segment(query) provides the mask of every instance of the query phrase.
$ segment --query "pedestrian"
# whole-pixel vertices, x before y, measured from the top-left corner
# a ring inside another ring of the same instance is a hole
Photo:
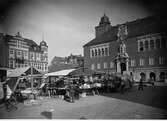
[[[120,79],[121,83],[120,82],[121,86],[121,94],[124,94],[125,88],[125,79],[123,78]]]
[[[75,91],[73,85],[71,83],[70,88],[70,102],[73,103],[74,103],[74,97]]]
[[[138,90],[142,90],[143,92],[143,83],[145,76],[144,74],[140,74],[141,78],[139,83]]]
[[[0,99],[3,103],[5,95],[4,94],[4,86],[3,88],[4,83],[0,78]]]

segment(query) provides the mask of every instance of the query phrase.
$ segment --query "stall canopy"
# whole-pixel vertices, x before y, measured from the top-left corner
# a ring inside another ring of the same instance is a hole
[[[66,76],[70,73],[76,69],[65,69],[67,70],[63,70],[49,73],[48,73],[44,75],[48,77],[49,76]]]
[[[97,71],[92,70],[88,68],[81,67],[81,68],[76,69],[68,74],[71,76],[90,76],[98,74],[103,74],[103,72]]]
[[[20,68],[17,68],[12,71],[9,75],[6,76],[9,77],[11,78],[12,77],[17,77],[26,75],[30,75],[31,73],[31,67],[24,67]],[[33,75],[40,74],[41,74],[36,68],[32,67],[32,73]]]

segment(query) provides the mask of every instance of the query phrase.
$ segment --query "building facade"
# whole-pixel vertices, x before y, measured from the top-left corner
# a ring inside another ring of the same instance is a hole
[[[10,35],[4,35],[4,38],[8,45],[8,52],[7,56],[8,58],[8,62],[9,68],[13,69],[23,67],[32,66],[39,70],[39,71],[43,72],[47,72],[48,70],[48,47],[45,41],[43,39],[40,43],[40,45],[39,45],[32,40],[28,39],[22,37],[19,32],[14,36]]]
[[[68,64],[75,64],[77,68],[78,67],[83,67],[84,61],[84,59],[82,55],[75,55],[71,54],[71,55],[65,58],[65,63]]]
[[[8,53],[8,45],[3,36],[3,33],[0,33],[0,81],[2,81],[3,79],[3,82],[7,75],[7,70],[9,69],[8,62],[8,57],[6,56]]]
[[[163,16],[151,16],[141,19],[137,19],[137,20],[114,26],[111,25],[109,19],[105,14],[101,19],[98,26],[94,28],[96,32],[95,38],[83,46],[84,48],[84,66],[87,68],[91,68],[92,70],[103,71],[107,73],[112,73],[116,72],[116,57],[118,56],[119,44],[118,39],[118,35],[119,27],[123,25],[124,26],[126,26],[127,30],[127,35],[124,41],[124,42],[126,46],[126,51],[128,55],[128,69],[129,73],[133,76],[135,80],[139,80],[140,78],[140,74],[143,73],[145,74],[146,80],[152,78],[156,81],[164,81],[167,77],[167,54],[165,53],[167,50],[167,24],[166,22],[167,18]]]

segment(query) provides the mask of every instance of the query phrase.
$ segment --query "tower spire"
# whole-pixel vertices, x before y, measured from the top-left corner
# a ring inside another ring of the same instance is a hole
[[[44,41],[44,33],[42,31],[42,41]]]

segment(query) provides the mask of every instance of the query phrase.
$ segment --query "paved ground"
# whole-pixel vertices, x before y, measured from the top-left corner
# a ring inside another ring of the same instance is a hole
[[[0,118],[25,119],[52,119],[50,118],[57,119],[78,119],[82,118],[91,119],[163,119],[167,119],[167,111],[164,107],[166,106],[167,101],[162,101],[161,93],[163,93],[163,95],[166,95],[167,89],[167,87],[159,87],[151,88],[153,87],[148,87],[141,91],[136,91],[136,89],[134,89],[130,92],[125,93],[124,95],[117,93],[106,94],[99,96],[90,96],[83,98],[82,98],[74,103],[69,103],[60,99],[55,98],[51,99],[48,99],[38,100],[39,104],[38,105],[28,106],[24,106],[23,104],[19,104],[17,110],[9,112],[6,112],[4,108],[2,106],[0,109]],[[165,98],[162,99],[166,100]],[[145,100],[147,101],[142,101]]]

